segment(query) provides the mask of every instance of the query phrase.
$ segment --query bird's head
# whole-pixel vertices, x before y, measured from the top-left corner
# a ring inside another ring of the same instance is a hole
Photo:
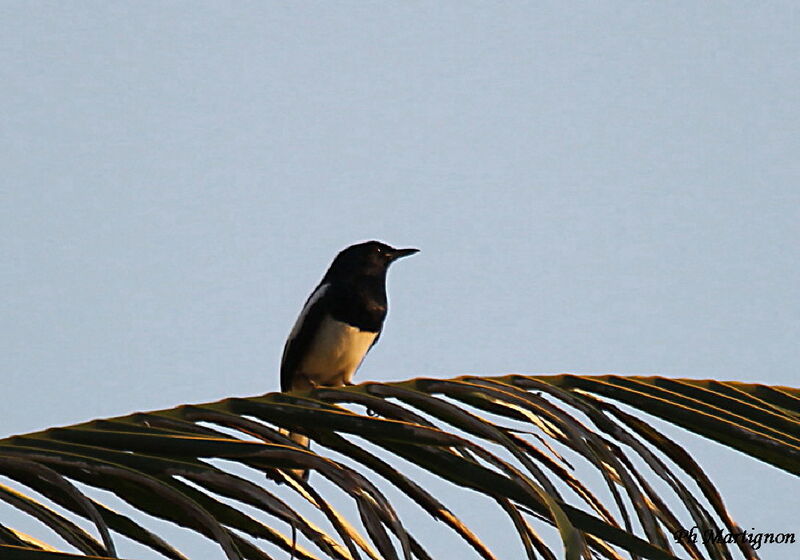
[[[326,276],[358,276],[362,275],[366,276],[381,275],[385,274],[391,263],[400,258],[417,253],[418,249],[411,248],[397,249],[378,241],[370,241],[353,245],[341,251],[334,260]]]

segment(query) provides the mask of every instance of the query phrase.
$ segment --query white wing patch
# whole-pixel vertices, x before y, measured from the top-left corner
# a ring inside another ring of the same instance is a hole
[[[290,338],[294,338],[297,334],[301,326],[305,320],[310,310],[321,298],[328,290],[330,286],[329,282],[318,286],[309,298],[306,304],[302,310],[290,334]]]
[[[330,287],[329,282],[318,286],[309,298],[306,304],[301,311],[290,333],[283,351],[282,361],[286,361],[286,352],[287,352],[291,342],[297,335],[310,310],[319,300]]]
[[[317,385],[332,386],[339,386],[351,382],[353,375],[360,365],[375,339],[378,333],[365,331],[329,317],[325,317],[299,369],[308,379]]]

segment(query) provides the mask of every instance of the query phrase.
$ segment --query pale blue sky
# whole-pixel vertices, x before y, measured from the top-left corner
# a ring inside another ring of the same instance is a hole
[[[303,302],[337,251],[352,242],[374,238],[423,251],[395,266],[390,275],[391,308],[384,335],[355,379],[389,380],[468,373],[619,372],[800,385],[798,257],[800,210],[800,10],[794,2],[732,3],[225,2],[4,2],[0,8],[0,275],[0,402],[4,435],[93,418],[275,390],[282,344]],[[797,480],[703,442],[687,444],[703,459],[745,528],[799,531]],[[767,558],[796,558],[800,549],[774,548]]]

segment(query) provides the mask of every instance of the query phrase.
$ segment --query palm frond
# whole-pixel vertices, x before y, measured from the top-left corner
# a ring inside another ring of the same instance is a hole
[[[264,543],[299,559],[425,559],[433,557],[385,493],[388,487],[400,492],[433,519],[445,525],[480,559],[495,560],[495,553],[428,487],[413,479],[406,465],[415,465],[461,488],[476,491],[498,504],[495,514],[509,517],[527,558],[624,558],[623,553],[652,560],[758,558],[746,539],[737,539],[733,550],[725,543],[672,538],[687,524],[705,530],[742,533],[707,474],[680,446],[647,421],[625,409],[636,409],[718,442],[791,473],[800,475],[800,389],[750,384],[655,377],[510,375],[501,377],[420,378],[400,383],[369,383],[347,388],[319,388],[307,393],[273,393],[95,421],[0,439],[0,473],[17,486],[0,485],[0,499],[41,522],[83,558],[118,556],[112,535],[122,535],[152,550],[158,557],[185,560],[186,556],[138,519],[111,509],[86,488],[109,491],[138,512],[168,521],[213,540],[227,559],[269,559]],[[0,552],[3,558],[74,558],[0,523]],[[358,516],[348,520],[321,491],[323,478],[348,498]],[[307,434],[313,443],[311,450],[298,446],[280,434],[279,428]],[[538,534],[536,527],[555,527],[561,539],[561,552]],[[591,489],[585,480],[588,468],[599,475],[605,487]],[[315,474],[308,483],[288,474],[294,468],[311,469]],[[311,509],[331,528],[323,529],[305,513]],[[93,531],[80,527],[79,519],[90,521]]]

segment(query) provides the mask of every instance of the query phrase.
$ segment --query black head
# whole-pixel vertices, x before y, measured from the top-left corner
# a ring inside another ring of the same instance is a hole
[[[409,248],[405,249],[397,249],[377,241],[369,241],[348,247],[340,252],[334,260],[325,276],[326,280],[332,277],[371,276],[378,276],[385,275],[387,270],[391,263],[400,258],[417,253],[418,249]]]

